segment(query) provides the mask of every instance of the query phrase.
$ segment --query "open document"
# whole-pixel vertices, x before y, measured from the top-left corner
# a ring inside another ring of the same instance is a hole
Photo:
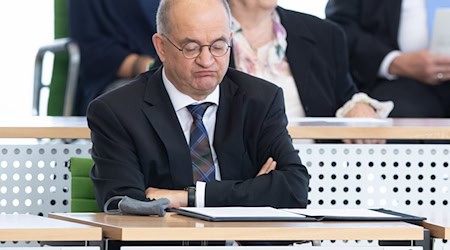
[[[450,34],[448,26],[450,23],[450,8],[443,8],[441,9],[437,9],[435,15],[432,35],[431,40],[430,51],[435,54],[444,55],[450,55]]]
[[[383,209],[297,209],[278,209],[270,207],[208,207],[204,208],[190,207],[184,207],[171,210],[179,214],[197,218],[209,221],[400,221],[417,222],[425,220],[425,218]]]

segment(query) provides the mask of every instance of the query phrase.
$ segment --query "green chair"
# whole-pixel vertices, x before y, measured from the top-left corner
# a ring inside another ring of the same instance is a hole
[[[37,53],[34,74],[33,111],[33,115],[44,115],[40,113],[41,105],[41,95],[45,88],[49,88],[49,98],[47,104],[47,115],[52,116],[69,116],[73,115],[74,104],[77,86],[80,60],[80,53],[78,45],[69,38],[68,25],[68,0],[54,0],[54,35],[55,41],[51,44],[40,48]],[[49,87],[42,82],[42,72],[44,55],[49,52],[54,53],[54,58],[52,76]]]
[[[90,178],[90,172],[92,167],[94,163],[92,159],[88,158],[71,157],[69,163],[69,167],[71,174],[71,212],[98,212],[102,211],[98,206],[95,196],[93,184]]]

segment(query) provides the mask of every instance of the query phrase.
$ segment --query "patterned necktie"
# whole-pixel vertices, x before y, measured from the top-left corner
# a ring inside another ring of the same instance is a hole
[[[212,105],[212,103],[204,103],[196,105],[190,105],[186,108],[191,112],[193,119],[193,123],[191,127],[190,134],[190,150],[192,162],[193,175],[193,179],[194,183],[197,181],[202,181],[207,182],[215,179],[215,169],[214,165],[210,146],[207,132],[202,120],[205,112],[208,107]]]
[[[435,13],[438,8],[450,8],[450,0],[425,0],[426,4],[426,7],[428,31],[429,36],[430,38],[433,30],[434,24]]]

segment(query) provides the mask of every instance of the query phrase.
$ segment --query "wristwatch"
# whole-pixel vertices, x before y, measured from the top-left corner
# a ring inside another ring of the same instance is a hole
[[[190,186],[183,189],[186,190],[188,193],[188,207],[195,207],[196,205],[196,187],[194,186]]]

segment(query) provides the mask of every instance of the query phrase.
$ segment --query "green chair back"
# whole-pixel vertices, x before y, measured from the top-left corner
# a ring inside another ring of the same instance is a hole
[[[47,115],[52,116],[62,116],[63,112],[65,96],[65,92],[68,73],[69,56],[66,50],[62,52],[55,52],[52,76],[50,86],[48,103],[47,110]],[[54,38],[56,39],[69,37],[68,24],[68,0],[54,0]]]
[[[90,172],[92,167],[94,163],[92,159],[88,158],[84,158],[72,157],[70,160],[71,184],[71,212],[100,212],[101,210],[98,206],[96,201],[93,183],[90,178]]]

